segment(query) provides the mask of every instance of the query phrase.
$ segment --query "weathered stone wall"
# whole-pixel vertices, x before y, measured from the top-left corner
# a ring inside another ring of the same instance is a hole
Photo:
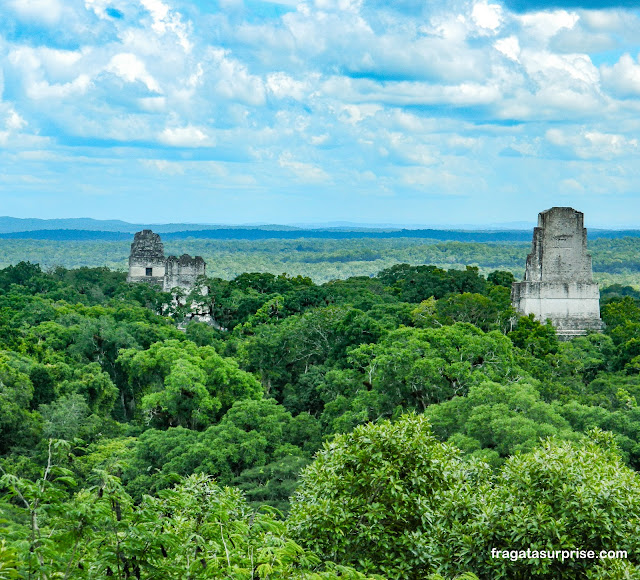
[[[147,268],[151,267],[152,271],[151,277],[156,278],[162,281],[164,280],[165,270],[165,263],[164,260],[155,262],[147,261],[141,262],[137,264],[130,262],[129,271],[129,276],[128,281],[149,281],[147,280],[138,280],[138,278],[143,279],[150,278],[147,274]]]
[[[583,214],[569,207],[554,207],[539,214],[538,226],[534,228],[532,249],[527,258],[524,281],[514,283],[512,289],[512,304],[518,313],[524,315],[533,314],[540,322],[550,318],[556,328],[558,336],[565,339],[584,334],[588,331],[599,331],[602,327],[599,306],[599,287],[593,282],[591,257],[587,252],[587,232],[583,225]]]
[[[159,235],[154,233],[150,230],[143,230],[134,234],[134,240],[131,246],[131,251],[129,259],[129,271],[127,279],[128,282],[143,282],[163,285],[165,274],[165,264],[164,249]],[[147,272],[150,268],[150,274]]]
[[[170,291],[175,288],[180,288],[186,290],[193,289],[198,277],[206,275],[206,264],[202,257],[198,256],[194,258],[186,254],[179,257],[171,256],[166,260],[166,272],[163,285],[164,291]]]
[[[568,281],[589,283],[593,281],[591,257],[587,252],[587,232],[583,225],[583,213],[568,207],[555,207],[538,214],[538,226],[534,229],[532,251],[527,257],[525,281],[540,282],[564,282]]]

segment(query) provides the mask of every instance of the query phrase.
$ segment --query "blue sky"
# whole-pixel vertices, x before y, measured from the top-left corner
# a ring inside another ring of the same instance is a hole
[[[585,212],[586,225],[640,226],[640,12],[631,2],[525,1],[311,0],[0,0],[0,214],[21,217],[89,217],[140,222],[291,223],[345,220],[364,223],[475,224],[534,220],[538,212],[554,205],[570,205]]]

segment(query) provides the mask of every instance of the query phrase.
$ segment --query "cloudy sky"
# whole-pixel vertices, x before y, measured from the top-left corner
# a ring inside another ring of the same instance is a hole
[[[571,205],[585,212],[587,225],[640,226],[640,12],[633,2],[430,0],[0,0],[0,214],[21,217],[88,217],[150,222],[283,223],[334,221],[452,224],[533,221],[537,212],[554,205]]]

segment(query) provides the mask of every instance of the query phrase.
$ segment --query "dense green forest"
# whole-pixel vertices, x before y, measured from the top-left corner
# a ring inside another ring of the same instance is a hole
[[[469,242],[406,238],[388,239],[287,239],[254,240],[169,239],[163,234],[166,254],[180,255],[184,253],[202,256],[207,263],[207,271],[210,276],[230,280],[245,272],[266,272],[278,275],[285,272],[293,276],[306,276],[319,283],[356,276],[373,276],[382,270],[399,263],[418,265],[428,263],[445,269],[477,266],[484,276],[495,270],[508,270],[519,279],[523,276],[526,256],[530,250],[531,242]],[[45,271],[59,266],[70,269],[84,267],[104,267],[124,271],[127,266],[131,240],[121,241],[65,241],[22,239],[18,240],[0,239],[0,268],[23,261],[40,264]],[[592,254],[595,279],[601,283],[640,286],[640,237],[626,237],[618,239],[597,238],[589,241],[589,249]]]
[[[330,255],[350,257],[371,251],[371,266],[404,256],[410,262],[432,256],[456,268],[394,264],[375,273],[319,283],[288,268],[289,274],[233,273],[231,257],[243,244],[200,241],[180,250],[205,255],[217,276],[205,280],[191,295],[173,298],[146,284],[127,285],[124,273],[102,267],[69,269],[21,262],[0,271],[0,578],[291,579],[603,579],[640,577],[640,291],[617,283],[602,289],[600,302],[607,331],[559,343],[552,326],[525,317],[516,321],[510,304],[511,264],[523,264],[524,245],[448,244],[383,240],[379,244],[311,241],[247,243],[257,271],[261,260],[276,248],[305,255],[290,264],[326,264]],[[637,239],[592,242],[595,268],[635,272]],[[494,558],[491,550],[626,550],[627,558]],[[128,249],[124,244],[78,244],[77,261],[110,260]],[[215,326],[191,320],[189,306],[195,301],[216,320]],[[67,255],[69,246],[49,244],[44,251]],[[5,240],[2,253],[18,250]],[[21,242],[22,252],[38,251]],[[273,258],[267,269],[283,265]]]

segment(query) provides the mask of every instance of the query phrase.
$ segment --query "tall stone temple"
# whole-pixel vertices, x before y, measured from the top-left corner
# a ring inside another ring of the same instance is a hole
[[[197,278],[206,274],[206,264],[202,257],[198,256],[194,258],[186,254],[179,257],[173,256],[165,257],[163,244],[159,235],[149,230],[142,230],[134,235],[129,261],[128,282],[145,282],[162,286],[164,292],[169,292],[175,288],[190,291],[195,285]]]
[[[593,281],[591,256],[587,252],[587,230],[583,227],[584,214],[569,207],[554,207],[538,214],[538,226],[534,228],[532,248],[527,258],[524,281],[513,283],[511,297],[514,308],[521,315],[533,314],[542,322],[550,318],[560,340],[568,340],[576,336],[584,335],[589,331],[601,332],[603,324],[600,317],[598,284]]]

